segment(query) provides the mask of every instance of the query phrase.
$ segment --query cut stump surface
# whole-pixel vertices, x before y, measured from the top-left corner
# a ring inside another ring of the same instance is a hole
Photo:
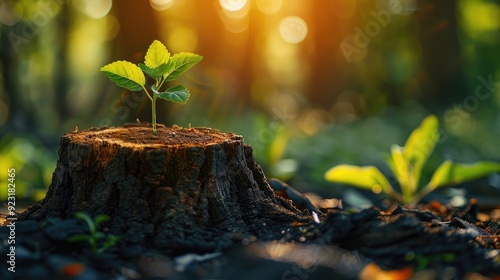
[[[20,215],[19,220],[40,220],[47,217],[73,218],[76,212],[83,211],[92,215],[107,214],[112,218],[105,226],[114,234],[124,234],[127,243],[137,243],[157,248],[181,248],[192,247],[209,250],[230,245],[231,239],[244,235],[264,236],[274,240],[282,238],[284,229],[289,227],[292,222],[310,220],[286,200],[275,195],[266,180],[264,173],[255,161],[252,148],[244,143],[242,136],[207,128],[187,128],[158,126],[158,135],[153,135],[150,126],[133,124],[124,127],[104,128],[68,133],[61,138],[57,166],[45,198]]]

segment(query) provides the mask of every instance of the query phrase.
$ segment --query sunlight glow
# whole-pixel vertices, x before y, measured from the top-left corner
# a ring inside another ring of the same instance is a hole
[[[382,188],[381,185],[377,184],[375,185],[373,185],[372,188],[372,192],[376,194],[378,194],[382,192]]]
[[[265,60],[270,73],[277,84],[289,86],[293,85],[295,86],[302,81],[305,71],[300,71],[300,59],[296,59],[298,55],[298,50],[297,45],[288,43],[281,38],[277,33],[275,37],[272,32],[265,41]]]
[[[302,42],[308,34],[308,27],[306,23],[302,18],[295,16],[288,16],[281,21],[279,29],[281,35],[284,40],[290,43],[295,44]]]
[[[500,5],[493,3],[488,3],[472,1],[469,1],[464,3],[461,10],[465,21],[465,26],[473,32],[494,31],[500,29]]]
[[[77,9],[89,17],[95,19],[99,19],[105,17],[110,11],[112,7],[112,0],[81,0],[76,3],[77,7]]]
[[[173,1],[174,0],[150,0],[150,4],[152,8],[158,11],[162,11],[167,9],[172,5]]]
[[[239,33],[243,32],[248,29],[249,25],[250,22],[249,17],[244,17],[240,19],[237,19],[227,18],[223,21],[226,29],[227,30],[232,33]]]
[[[249,22],[250,22],[248,14],[250,9],[250,5],[246,5],[246,0],[243,1],[243,7],[236,9],[228,9],[221,3],[225,1],[223,0],[219,1],[224,9],[217,9],[218,14],[224,25],[225,29],[231,33],[241,33],[247,30],[249,26]],[[228,1],[234,3],[238,1]],[[235,8],[237,3],[232,7]]]
[[[248,1],[246,0],[219,0],[219,2],[223,9],[229,11],[237,11],[243,9],[246,5]]]
[[[173,29],[168,36],[167,42],[170,50],[175,53],[177,52],[186,51],[191,52],[195,51],[198,41],[196,33],[193,29],[186,26],[180,26]]]
[[[256,0],[256,4],[258,9],[263,13],[268,14],[275,14],[279,12],[282,7],[283,1],[281,0]]]
[[[226,18],[237,19],[242,19],[248,17],[249,7],[250,6],[244,6],[243,8],[235,11],[233,11],[222,9],[223,13],[223,16],[224,14]]]

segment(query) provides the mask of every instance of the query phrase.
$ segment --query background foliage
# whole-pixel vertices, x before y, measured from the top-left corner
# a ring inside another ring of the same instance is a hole
[[[500,36],[500,3],[487,0],[380,0],[376,1],[292,0],[222,0],[218,1],[178,0],[123,1],[101,0],[3,0],[0,4],[0,181],[5,182],[9,166],[17,169],[18,198],[40,199],[49,185],[57,156],[58,138],[68,131],[106,125],[121,125],[135,120],[150,121],[148,101],[144,96],[117,88],[98,71],[101,66],[119,59],[140,63],[150,43],[155,39],[161,40],[172,53],[187,51],[201,54],[206,58],[180,81],[191,89],[192,96],[188,105],[158,104],[158,122],[183,126],[209,126],[242,134],[248,143],[254,146],[257,158],[268,175],[288,180],[297,189],[321,191],[328,195],[343,196],[345,192],[342,186],[334,187],[323,180],[323,173],[334,164],[381,165],[391,145],[402,144],[413,128],[429,113],[438,115],[445,136],[424,170],[424,177],[430,175],[439,162],[448,158],[460,162],[470,162],[481,159],[500,160],[500,58],[498,51]],[[6,185],[0,185],[0,199],[6,195]]]

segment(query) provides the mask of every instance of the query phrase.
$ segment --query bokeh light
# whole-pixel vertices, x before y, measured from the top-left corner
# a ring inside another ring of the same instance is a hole
[[[113,5],[112,0],[80,0],[73,3],[75,3],[75,7],[81,12],[91,18],[95,19],[99,19],[105,17],[110,11]]]
[[[168,9],[172,5],[173,1],[174,0],[150,0],[150,4],[152,8],[158,11],[162,11]]]
[[[178,0],[119,1],[105,0],[41,1],[0,1],[0,28],[5,34],[0,65],[0,128],[0,132],[31,130],[37,135],[48,135],[43,144],[56,157],[59,136],[77,127],[81,129],[101,125],[121,125],[126,122],[152,121],[146,100],[140,104],[128,98],[130,93],[113,85],[98,71],[104,64],[121,59],[141,63],[149,43],[155,39],[162,41],[171,53],[196,52],[206,58],[185,76],[186,85],[192,92],[192,98],[185,107],[161,102],[157,121],[167,124],[207,126],[244,135],[256,149],[256,155],[266,171],[285,179],[312,182],[319,186],[323,183],[323,171],[336,162],[367,163],[383,158],[388,146],[403,139],[428,111],[436,111],[453,146],[459,137],[462,144],[446,150],[446,156],[463,162],[487,157],[500,158],[496,143],[500,133],[500,92],[495,85],[481,87],[482,99],[475,104],[469,102],[480,84],[479,75],[492,85],[500,81],[498,50],[500,22],[500,4],[490,0],[425,1],[409,0],[346,1],[274,0]],[[29,181],[38,190],[42,183],[30,177]],[[50,183],[51,166],[44,181]],[[260,139],[261,131],[273,132]],[[373,191],[380,192],[378,185]]]
[[[231,32],[232,33],[240,33],[246,30],[249,26],[250,21],[248,17],[243,17],[245,18],[237,19],[225,19],[224,21],[224,25],[227,31]]]
[[[465,1],[462,9],[463,15],[468,27],[471,32],[494,31],[499,29],[500,25],[500,8],[498,4],[481,2],[479,1]]]
[[[174,53],[183,51],[187,51],[191,52],[195,51],[198,41],[196,32],[192,28],[183,25],[179,25],[172,30],[169,34],[167,39],[169,50]]]
[[[295,16],[289,16],[284,18],[281,22],[279,27],[280,33],[283,39],[288,42],[294,44],[302,42],[306,37],[308,33],[308,27],[306,23],[302,18]]]
[[[270,15],[278,13],[282,7],[283,1],[281,0],[256,0],[256,4],[258,9],[263,13]]]
[[[219,0],[219,2],[221,6],[224,10],[231,11],[237,11],[243,9],[246,5],[248,1],[246,0]]]
[[[0,2],[0,22],[5,25],[10,26],[14,25],[20,21],[22,17],[23,13],[23,8],[21,4],[19,2],[13,3],[10,1],[4,1]]]

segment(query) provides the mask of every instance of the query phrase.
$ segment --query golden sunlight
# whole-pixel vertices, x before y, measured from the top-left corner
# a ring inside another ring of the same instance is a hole
[[[194,52],[198,43],[196,32],[191,28],[187,26],[183,25],[178,25],[169,33],[167,41],[171,51],[176,52],[187,51]]]
[[[246,0],[219,0],[219,2],[223,9],[229,11],[237,11],[243,9],[246,5],[248,1]]]
[[[283,19],[280,24],[280,33],[283,39],[288,42],[294,44],[302,42],[308,34],[308,27],[306,23],[302,18],[295,16],[288,16]]]
[[[174,0],[150,0],[150,4],[152,8],[158,11],[162,11],[167,9],[172,5],[173,1]]]
[[[278,13],[282,7],[283,1],[281,0],[257,0],[256,3],[257,7],[262,13],[269,14],[269,15]]]

